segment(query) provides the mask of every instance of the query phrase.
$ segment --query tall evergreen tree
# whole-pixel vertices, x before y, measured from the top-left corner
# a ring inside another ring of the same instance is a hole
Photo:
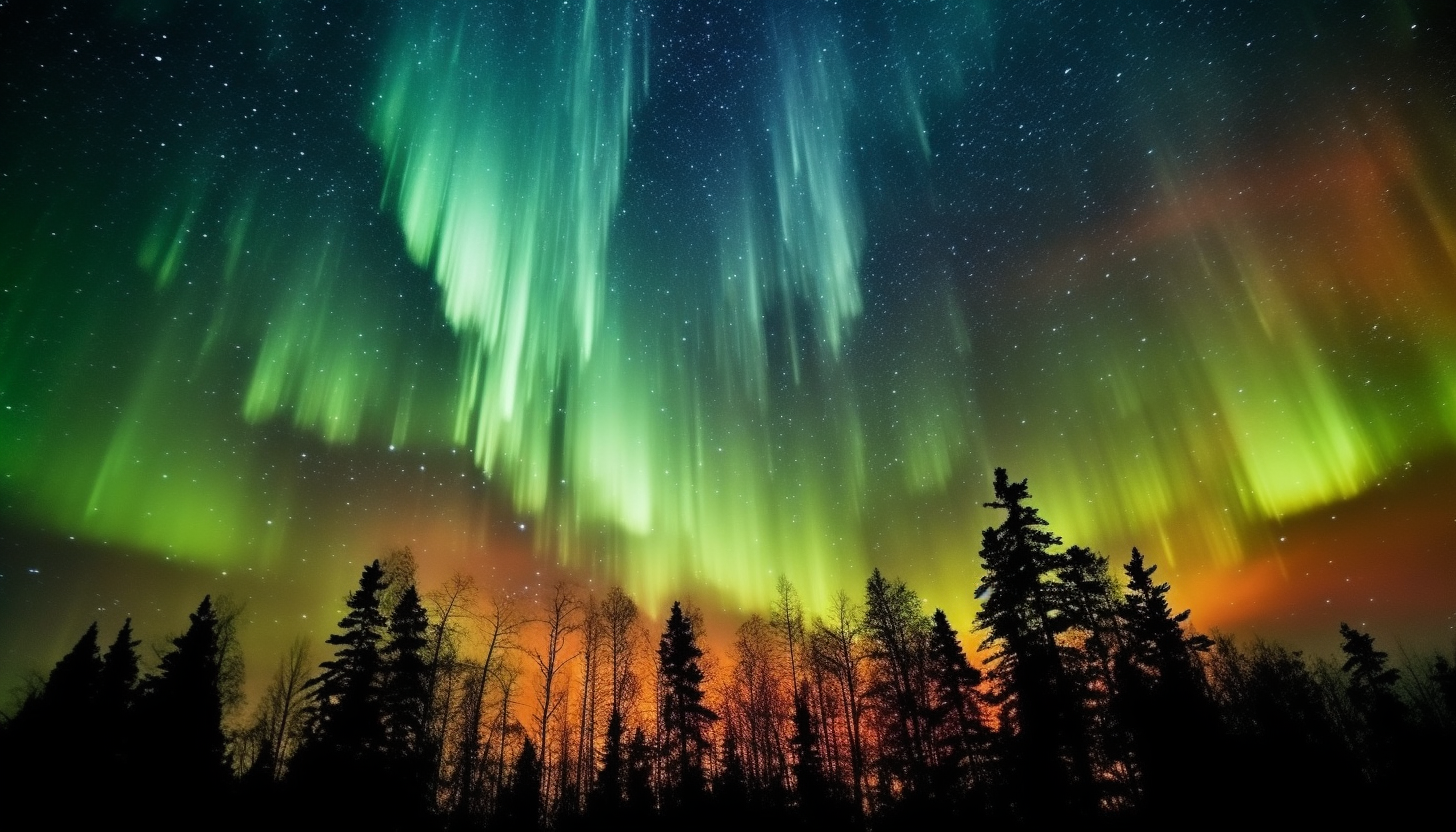
[[[75,714],[90,709],[100,687],[103,665],[98,644],[98,624],[93,622],[69,652],[54,667],[48,677],[42,696],[48,710]]]
[[[1084,686],[1106,689],[1111,684],[1112,658],[1120,638],[1119,613],[1122,600],[1116,584],[1109,571],[1107,558],[1088,548],[1074,545],[1066,548],[1056,573],[1056,605],[1060,619],[1059,626],[1066,631],[1075,631],[1081,637],[1078,646],[1082,663],[1086,665],[1078,681]]]
[[[599,769],[589,797],[589,813],[595,822],[608,825],[616,822],[622,811],[624,780],[624,764],[623,721],[620,713],[613,709],[608,720]]]
[[[539,827],[541,812],[541,767],[537,751],[531,739],[527,736],[512,768],[512,776],[501,797],[497,827],[508,832],[529,832]]]
[[[941,738],[943,767],[973,775],[984,736],[984,723],[981,717],[977,691],[982,681],[981,671],[970,664],[954,630],[943,610],[937,609],[933,612],[930,642],[931,681],[934,691],[932,710],[932,727]]]
[[[626,758],[627,769],[624,811],[628,828],[650,825],[656,813],[656,799],[652,781],[653,753],[642,727],[637,727],[628,746]]]
[[[381,609],[382,593],[387,587],[382,566],[377,559],[363,569],[358,588],[345,599],[348,612],[339,623],[340,632],[330,635],[326,643],[337,647],[334,658],[321,663],[322,673],[309,681],[311,695],[309,727],[288,771],[288,779],[298,788],[342,795],[334,814],[310,819],[344,826],[378,820],[381,809],[388,815],[394,810],[394,801],[381,801],[382,796],[371,791],[372,778],[387,766],[386,732],[382,703],[384,657],[382,653],[388,622]]]
[[[132,618],[127,618],[104,655],[98,680],[94,742],[98,750],[98,760],[103,772],[97,786],[99,802],[112,805],[132,790],[135,768],[131,755],[134,710],[139,692],[140,659],[136,649],[142,642],[133,639]]]
[[[1134,548],[1124,570],[1129,583],[1118,612],[1123,625],[1116,655],[1118,685],[1114,695],[1114,710],[1129,735],[1141,793],[1143,815],[1157,818],[1173,808],[1201,798],[1216,774],[1210,762],[1218,757],[1219,727],[1198,657],[1214,645],[1210,638],[1184,630],[1191,611],[1174,614],[1166,598],[1170,585],[1152,580],[1158,566],[1145,564],[1140,550]]]
[[[798,808],[804,817],[811,820],[822,818],[828,799],[828,787],[819,750],[819,731],[815,717],[809,706],[810,698],[807,680],[794,698],[793,724],[794,732],[790,740],[795,759],[793,771]]]
[[[660,683],[659,702],[662,753],[666,763],[668,792],[679,809],[700,799],[704,791],[703,758],[706,747],[708,726],[719,717],[704,704],[704,674],[698,663],[703,655],[692,620],[685,615],[679,602],[674,603],[659,644],[658,665]]]
[[[1114,653],[1120,640],[1120,592],[1110,573],[1107,558],[1086,547],[1072,545],[1061,555],[1055,585],[1058,627],[1064,635],[1059,644],[1064,686],[1065,734],[1073,759],[1073,772],[1086,791],[1098,791],[1092,798],[1098,802],[1125,803],[1132,787],[1115,762],[1127,758],[1127,735],[1116,720],[1112,703],[1114,684]]]
[[[1045,529],[1048,524],[1028,502],[1030,495],[1026,480],[1011,483],[1004,468],[995,470],[994,500],[984,506],[1007,511],[1001,526],[984,529],[980,553],[984,573],[975,594],[983,603],[976,619],[977,629],[987,634],[981,647],[991,649],[992,670],[1004,709],[1003,719],[1011,726],[1014,810],[1026,817],[1045,817],[1068,812],[1091,812],[1091,797],[1065,761],[1079,759],[1074,728],[1080,720],[1080,698],[1067,678],[1057,637],[1073,622],[1060,611],[1061,590],[1056,579],[1065,559],[1050,550],[1062,540]]]
[[[382,687],[380,699],[384,732],[384,754],[393,790],[398,798],[394,809],[407,817],[420,817],[428,810],[430,765],[434,757],[432,740],[428,732],[430,719],[429,670],[425,656],[429,618],[412,583],[397,594],[388,623],[387,638],[382,648]]]
[[[936,816],[954,815],[969,820],[985,815],[992,794],[991,759],[992,744],[982,711],[982,672],[968,661],[957,634],[943,611],[937,608],[932,615],[929,644],[931,701],[929,729],[936,760],[931,779],[931,813]]]
[[[81,793],[93,791],[98,780],[96,699],[103,667],[99,652],[97,624],[93,622],[68,652],[54,666],[43,685],[29,693],[14,716],[5,722],[0,733],[0,781],[7,796],[7,810],[18,817],[42,817],[59,822],[83,822],[92,820],[89,800],[60,803],[47,799],[62,784]]]
[[[1400,677],[1399,669],[1387,667],[1388,656],[1386,652],[1375,650],[1373,636],[1355,629],[1342,622],[1339,627],[1343,641],[1341,649],[1348,657],[1341,670],[1349,675],[1352,698],[1371,706],[1382,700],[1396,699],[1394,688]]]
[[[134,697],[140,673],[140,660],[136,650],[141,642],[132,638],[132,619],[128,617],[104,656],[99,677],[98,692],[99,705],[110,719],[130,706]]]
[[[428,681],[429,669],[424,653],[427,643],[428,617],[412,584],[399,595],[388,624],[388,637],[382,649],[383,690],[382,695],[387,732],[391,749],[399,749],[399,753],[416,749],[424,742],[428,707]]]
[[[338,648],[333,659],[321,663],[322,673],[313,680],[314,723],[306,745],[311,751],[322,750],[331,756],[358,760],[379,750],[383,744],[384,727],[380,718],[381,652],[387,622],[380,608],[381,595],[386,587],[380,562],[376,559],[362,571],[358,590],[350,594],[346,602],[349,611],[339,623],[340,632],[328,636],[327,643]]]
[[[1373,636],[1341,623],[1342,651],[1348,657],[1341,670],[1349,677],[1348,694],[1363,724],[1364,758],[1368,773],[1383,796],[1393,796],[1402,789],[1402,784],[1417,781],[1425,774],[1412,758],[1425,757],[1440,758],[1438,749],[1425,747],[1425,743],[1410,730],[1409,710],[1395,688],[1401,676],[1399,669],[1387,667],[1388,653],[1375,649]]]
[[[210,596],[205,597],[190,618],[190,626],[182,635],[172,639],[173,649],[161,657],[158,673],[143,681],[139,726],[141,732],[139,769],[169,784],[170,800],[158,810],[174,822],[195,817],[197,813],[216,803],[230,780],[223,723],[224,709],[224,668],[227,662],[224,625]]]
[[[1196,656],[1210,649],[1214,643],[1206,635],[1185,632],[1184,626],[1191,614],[1191,609],[1174,615],[1166,597],[1171,588],[1169,583],[1154,583],[1152,576],[1159,567],[1145,564],[1139,549],[1133,548],[1130,559],[1124,570],[1128,578],[1128,588],[1119,614],[1126,626],[1127,655],[1149,672],[1163,678],[1197,675]]]
[[[730,724],[725,727],[720,753],[720,762],[713,784],[713,813],[721,828],[740,828],[755,821],[752,804],[754,795],[750,793],[747,773],[742,758],[742,753],[736,737],[737,733]]]

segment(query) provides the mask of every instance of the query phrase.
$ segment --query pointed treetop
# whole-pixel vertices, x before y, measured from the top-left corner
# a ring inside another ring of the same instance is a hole
[[[1341,649],[1349,657],[1341,668],[1351,676],[1352,686],[1369,690],[1388,689],[1398,681],[1401,672],[1395,668],[1386,668],[1388,653],[1373,649],[1373,635],[1361,632],[1342,622],[1340,626],[1340,633],[1344,640]]]
[[[1164,673],[1189,671],[1192,654],[1205,652],[1213,646],[1213,640],[1204,635],[1185,633],[1183,625],[1191,615],[1190,609],[1174,615],[1166,597],[1171,584],[1153,582],[1152,575],[1159,568],[1155,565],[1145,565],[1142,553],[1133,547],[1129,561],[1123,568],[1128,580],[1128,590],[1123,599],[1119,614],[1127,625],[1130,654],[1150,668],[1156,668]]]
[[[113,705],[123,705],[132,694],[139,677],[140,663],[136,648],[141,645],[141,640],[132,640],[132,619],[128,616],[115,639],[108,649],[103,660],[100,683],[103,698]]]
[[[43,695],[46,700],[67,707],[88,699],[94,694],[101,673],[102,665],[98,645],[98,626],[94,621],[69,652],[57,662],[49,675]]]

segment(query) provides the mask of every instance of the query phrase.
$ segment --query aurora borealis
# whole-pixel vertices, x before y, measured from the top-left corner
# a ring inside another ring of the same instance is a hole
[[[285,643],[317,612],[328,622],[361,562],[410,545],[428,580],[462,569],[521,583],[544,571],[625,587],[652,610],[687,592],[711,609],[756,610],[786,573],[813,607],[861,584],[873,565],[901,575],[959,620],[968,620],[992,468],[1029,478],[1036,504],[1060,536],[1120,559],[1135,544],[1167,573],[1204,626],[1332,627],[1317,611],[1447,636],[1456,616],[1456,69],[1448,55],[1453,18],[1443,2],[1088,3],[569,0],[565,2],[93,2],[0,4],[0,594],[5,668],[34,665],[99,615],[181,613],[209,590],[247,598],[258,640]],[[18,629],[60,618],[56,645],[19,645]],[[1299,573],[1331,567],[1317,587]]]

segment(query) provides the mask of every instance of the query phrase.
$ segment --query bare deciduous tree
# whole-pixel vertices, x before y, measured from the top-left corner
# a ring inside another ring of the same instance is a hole
[[[610,710],[626,719],[632,710],[640,685],[635,666],[639,659],[647,636],[637,605],[620,587],[613,587],[602,601],[602,615],[604,619],[610,677]]]
[[[864,811],[865,785],[865,753],[862,723],[864,680],[862,666],[865,656],[862,640],[863,625],[860,612],[847,594],[841,590],[835,598],[829,620],[816,620],[811,650],[813,661],[824,668],[834,681],[842,714],[848,749],[853,795],[857,807]]]
[[[475,798],[482,790],[481,775],[484,769],[486,747],[482,743],[482,733],[506,729],[515,682],[519,672],[509,658],[518,647],[518,640],[525,621],[514,598],[508,595],[498,595],[491,598],[488,609],[478,616],[480,633],[485,646],[483,658],[473,674],[463,703],[464,723],[455,756],[456,762],[452,778],[452,813],[469,814],[477,810]],[[492,718],[489,726],[484,724],[492,682],[498,683],[501,696],[498,718]],[[500,770],[504,771],[504,756],[498,760]]]
[[[773,628],[781,642],[788,661],[790,687],[794,697],[798,697],[800,660],[804,638],[804,627],[802,606],[797,591],[785,575],[780,575],[777,580],[774,599],[770,613],[769,626]]]
[[[580,627],[578,616],[580,605],[572,588],[566,582],[557,582],[550,595],[542,601],[540,623],[545,629],[539,644],[528,649],[528,653],[541,675],[541,686],[538,702],[539,709],[536,715],[537,746],[544,790],[551,791],[552,781],[549,735],[552,719],[563,704],[564,696],[558,690],[563,667],[576,658],[578,654],[568,652],[570,638]],[[552,795],[547,794],[543,796],[543,805],[550,806]]]
[[[299,635],[280,658],[278,666],[259,703],[249,732],[255,763],[262,761],[265,774],[271,779],[282,779],[287,764],[302,737],[306,723],[308,694],[305,687],[313,666],[307,637]]]
[[[600,682],[603,653],[607,647],[606,621],[601,604],[594,595],[589,595],[582,605],[581,652],[581,666],[580,715],[578,723],[576,762],[576,794],[582,798],[589,793],[594,781],[597,755],[598,722],[601,716],[602,699],[600,695]]]

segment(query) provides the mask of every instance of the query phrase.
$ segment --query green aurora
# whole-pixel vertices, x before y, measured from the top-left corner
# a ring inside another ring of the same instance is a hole
[[[651,610],[687,591],[727,611],[762,608],[781,572],[817,607],[880,565],[966,621],[992,467],[1030,479],[1037,505],[1062,537],[1120,557],[1134,544],[1174,574],[1210,623],[1273,616],[1294,556],[1278,549],[1300,522],[1392,489],[1430,507],[1456,501],[1456,309],[1456,75],[1443,47],[1451,18],[1437,2],[1237,4],[1218,12],[1170,2],[1095,10],[1083,4],[753,2],[361,3],[342,8],[235,0],[220,7],[144,2],[0,5],[4,73],[0,172],[0,536],[79,541],[136,560],[167,559],[190,600],[226,570],[301,578],[260,609],[334,610],[359,561],[410,544],[428,576],[485,568],[524,582],[541,569],[625,587]],[[51,569],[47,553],[4,552],[6,621],[21,621],[26,568]],[[1278,563],[1243,613],[1216,612],[1233,575]],[[81,578],[68,618],[93,617],[109,572]],[[1449,547],[1426,558],[1444,592],[1456,587]],[[1414,545],[1452,543],[1449,515]]]

